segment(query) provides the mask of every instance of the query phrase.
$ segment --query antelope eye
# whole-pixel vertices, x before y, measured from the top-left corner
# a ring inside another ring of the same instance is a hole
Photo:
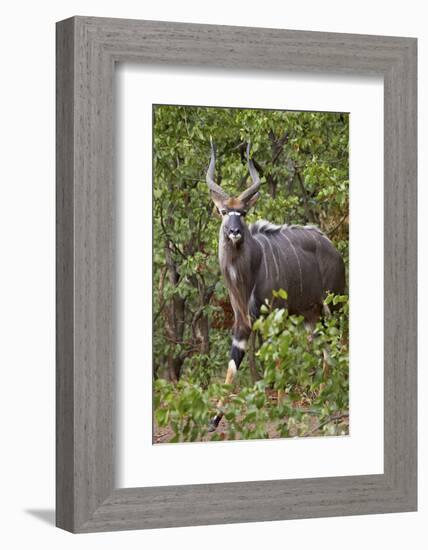
[[[222,216],[226,215],[227,211],[225,209],[221,209],[220,212],[220,213]]]

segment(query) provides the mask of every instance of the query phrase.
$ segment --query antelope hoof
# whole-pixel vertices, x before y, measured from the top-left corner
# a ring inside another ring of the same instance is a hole
[[[210,421],[208,429],[208,432],[212,432],[216,431],[221,419],[221,417],[217,415]]]

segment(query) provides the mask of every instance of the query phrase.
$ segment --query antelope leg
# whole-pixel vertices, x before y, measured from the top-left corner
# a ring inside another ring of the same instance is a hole
[[[233,338],[229,362],[225,380],[225,384],[230,385],[232,384],[244,356],[247,342],[247,339],[241,339]],[[211,421],[209,427],[209,431],[215,431],[219,424],[223,416],[223,411],[222,411],[224,403],[223,400],[219,400],[217,404],[217,414]]]

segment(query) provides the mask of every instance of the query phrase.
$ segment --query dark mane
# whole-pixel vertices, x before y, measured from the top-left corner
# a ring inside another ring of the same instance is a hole
[[[268,234],[276,233],[280,231],[287,226],[286,224],[282,225],[276,225],[269,222],[265,220],[258,220],[258,221],[250,225],[249,228],[252,235],[259,233]]]
[[[266,220],[259,220],[249,226],[250,232],[252,235],[259,234],[264,234],[268,235],[277,233],[284,229],[293,229],[308,230],[313,231],[324,237],[328,238],[323,231],[316,226],[312,225],[300,225],[296,224],[288,225],[289,224],[277,225],[272,223]]]

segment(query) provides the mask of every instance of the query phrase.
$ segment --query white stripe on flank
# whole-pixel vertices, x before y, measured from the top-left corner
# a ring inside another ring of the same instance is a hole
[[[243,351],[245,351],[247,342],[248,341],[244,339],[240,340],[233,338],[232,345]]]
[[[311,231],[314,231],[322,237],[324,237],[327,241],[331,243],[331,241],[327,235],[317,227],[315,226],[310,225],[306,225],[305,227],[304,225],[304,229],[307,229]],[[308,233],[312,235],[310,236],[313,236],[312,233]]]
[[[331,241],[328,236],[323,233],[321,233],[321,236],[325,239],[330,243],[331,243]]]
[[[265,274],[266,278],[268,278],[268,269],[267,265],[266,256],[263,245],[262,244],[257,237],[261,234],[255,234],[254,237],[256,242],[261,246],[262,252],[263,262],[264,260]]]
[[[281,233],[287,240],[290,244],[293,250],[297,260],[298,264],[300,279],[300,289],[301,295],[303,295],[303,291],[302,272],[301,267],[300,260],[298,256],[297,252],[293,244],[287,235],[282,231],[281,232]]]
[[[285,282],[285,286],[284,290],[288,289],[288,279],[286,275],[286,271],[285,266],[287,266],[287,255],[285,250],[280,246],[279,246],[275,249],[277,249],[280,259],[282,258],[284,262],[283,267],[282,265],[281,275],[283,278]],[[278,281],[279,284],[282,281]]]
[[[315,242],[317,245],[318,243],[318,241],[316,237],[311,230],[310,230],[306,232]],[[309,229],[309,227],[306,227],[304,228]]]
[[[273,248],[268,238],[262,233],[259,235],[264,238],[268,244],[275,265],[276,273],[276,280],[279,281],[279,269],[277,261],[274,253]]]

